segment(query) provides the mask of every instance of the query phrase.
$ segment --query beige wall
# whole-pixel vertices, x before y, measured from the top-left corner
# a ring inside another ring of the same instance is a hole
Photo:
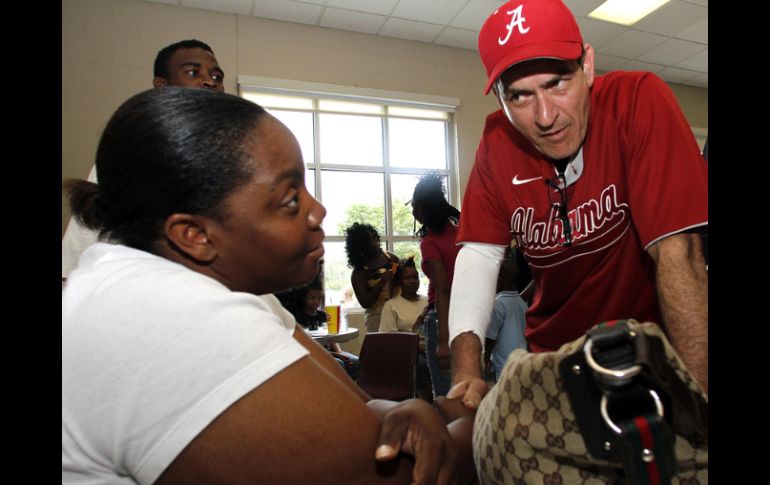
[[[390,38],[146,2],[138,0],[62,0],[62,179],[86,177],[92,165],[99,135],[111,114],[129,96],[151,87],[153,59],[160,48],[182,39],[196,38],[210,44],[226,74],[225,91],[235,94],[237,75],[261,76],[453,97],[462,100],[456,115],[460,190],[466,183],[486,114],[497,108],[494,99],[480,94],[486,77],[476,51]],[[707,90],[684,86],[673,87],[692,126],[707,127]],[[62,233],[69,218],[69,209],[62,195]]]

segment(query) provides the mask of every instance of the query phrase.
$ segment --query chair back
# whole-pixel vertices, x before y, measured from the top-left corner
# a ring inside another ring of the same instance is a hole
[[[416,390],[416,368],[419,346],[419,338],[417,334],[394,332],[373,332],[366,335],[361,348],[358,384],[360,388],[374,399],[401,400],[414,397]]]

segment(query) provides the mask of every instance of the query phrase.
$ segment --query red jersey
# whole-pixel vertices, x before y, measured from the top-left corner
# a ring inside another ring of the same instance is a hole
[[[454,271],[455,261],[460,248],[455,242],[458,228],[450,222],[446,224],[445,228],[440,234],[436,234],[430,231],[420,240],[420,247],[422,262],[421,266],[424,274],[426,269],[426,260],[440,260],[443,264],[447,277],[450,289],[452,283]],[[435,303],[435,291],[433,283],[430,282],[428,290],[428,303]]]
[[[557,181],[555,166],[514,129],[501,110],[489,115],[463,199],[458,242],[478,242],[506,245],[513,237],[528,259],[537,288],[527,315],[526,338],[532,351],[553,350],[585,333],[591,326],[603,321],[622,318],[661,322],[655,287],[654,262],[645,250],[660,238],[708,223],[707,165],[670,88],[653,73],[617,72],[597,77],[592,88],[589,122],[581,153],[565,170],[567,211],[572,231],[572,244],[565,247],[565,225],[553,203],[560,203],[560,193],[544,181]]]

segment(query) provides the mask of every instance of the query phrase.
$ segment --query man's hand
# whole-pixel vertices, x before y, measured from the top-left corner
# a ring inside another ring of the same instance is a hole
[[[375,457],[377,461],[388,461],[394,459],[401,451],[415,457],[413,473],[413,483],[429,485],[436,484],[458,484],[457,453],[454,443],[447,429],[445,420],[440,412],[428,403],[418,399],[411,399],[397,404],[376,400],[370,401],[368,405],[379,412],[388,407],[383,416],[379,440],[376,448]]]
[[[453,339],[452,344],[452,377],[454,385],[447,395],[448,398],[462,397],[463,404],[469,409],[476,410],[489,389],[488,385],[481,377],[481,344],[478,337],[473,332],[464,332]]]
[[[447,394],[447,398],[462,398],[462,403],[470,410],[476,410],[483,398],[489,390],[488,384],[482,379],[478,377],[459,376],[458,379],[454,379],[455,384]]]

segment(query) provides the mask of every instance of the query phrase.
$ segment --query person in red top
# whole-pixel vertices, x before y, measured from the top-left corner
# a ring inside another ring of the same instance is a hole
[[[415,220],[422,225],[414,234],[419,237],[423,271],[429,279],[428,298],[424,321],[426,348],[426,357],[431,377],[434,398],[447,395],[451,385],[448,316],[455,263],[459,248],[455,243],[460,212],[447,201],[441,177],[435,173],[422,176],[415,187],[411,203]]]
[[[603,321],[624,318],[658,322],[664,327],[673,345],[701,387],[707,391],[707,274],[697,231],[707,228],[707,165],[670,88],[654,74],[646,72],[613,72],[599,77],[594,74],[594,49],[584,43],[573,15],[560,0],[521,0],[506,2],[489,17],[479,34],[479,50],[489,78],[484,92],[493,91],[502,109],[489,115],[463,199],[463,216],[456,241],[463,246],[457,257],[449,318],[453,387],[447,397],[463,396],[466,406],[475,410],[488,388],[482,380],[479,359],[492,303],[499,264],[505,248],[513,238],[525,255],[532,270],[534,290],[527,318],[526,338],[531,352],[552,351],[584,334],[592,326]]]

